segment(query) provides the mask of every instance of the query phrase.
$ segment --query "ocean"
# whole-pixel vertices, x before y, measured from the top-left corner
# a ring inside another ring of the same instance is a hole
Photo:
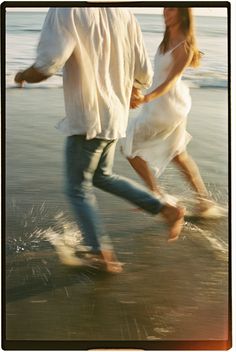
[[[8,12],[6,18],[6,220],[6,335],[8,342],[28,342],[37,347],[37,341],[44,343],[56,341],[68,350],[71,342],[76,342],[78,350],[81,343],[87,341],[110,341],[109,347],[114,347],[116,341],[131,343],[132,348],[144,347],[141,343],[154,343],[152,350],[161,342],[174,342],[188,341],[190,350],[191,341],[218,341],[227,340],[230,334],[229,285],[229,223],[228,216],[215,220],[187,219],[180,239],[171,245],[166,242],[166,228],[164,223],[142,212],[138,212],[129,204],[111,195],[96,190],[100,211],[118,257],[124,265],[124,272],[118,275],[108,275],[92,269],[78,270],[65,267],[59,262],[53,243],[57,235],[72,245],[80,241],[80,235],[74,223],[73,215],[63,192],[64,182],[64,139],[53,126],[64,117],[64,107],[61,72],[44,82],[33,85],[26,85],[24,89],[16,89],[13,79],[16,72],[33,64],[41,27],[46,13],[36,12]],[[229,170],[229,148],[227,19],[220,17],[196,17],[196,28],[199,48],[204,54],[201,66],[195,70],[189,69],[183,77],[190,88],[192,99],[192,107],[188,121],[188,130],[193,138],[188,147],[189,152],[197,163],[207,187],[213,199],[227,210],[229,201]],[[195,206],[194,193],[171,162],[160,178],[160,184],[190,209]],[[162,36],[163,26],[162,16],[137,14],[137,18],[141,26],[147,49],[152,61]],[[114,167],[115,172],[141,182],[117,148]]]
[[[196,31],[199,49],[204,53],[201,67],[197,70],[189,69],[185,75],[185,79],[191,87],[215,87],[226,88],[228,79],[227,36],[227,17],[209,17],[197,16],[195,21],[196,23]],[[6,55],[7,87],[12,87],[14,84],[13,80],[15,72],[19,69],[23,69],[33,64],[36,53],[36,50],[41,28],[43,24],[46,14],[38,12],[31,13],[27,12],[7,12],[7,40]],[[161,15],[154,15],[146,14],[144,15],[136,14],[144,36],[146,47],[152,62],[158,46],[161,42],[163,31],[163,21]],[[47,81],[30,87],[61,87],[62,83],[61,74],[54,76]]]

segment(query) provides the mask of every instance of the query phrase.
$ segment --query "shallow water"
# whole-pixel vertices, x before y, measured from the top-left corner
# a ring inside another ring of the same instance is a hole
[[[73,242],[75,233],[73,218],[63,191],[63,159],[64,139],[53,127],[63,115],[63,105],[62,90],[58,89],[12,89],[7,91],[7,138],[6,142],[7,202],[6,247],[7,261],[6,271],[7,287],[7,336],[8,340],[77,341],[147,341],[214,340],[227,340],[228,332],[228,217],[212,220],[187,219],[181,238],[171,245],[166,242],[167,230],[164,223],[142,212],[135,212],[133,206],[111,195],[96,190],[102,216],[118,256],[124,264],[124,272],[115,276],[102,273],[90,268],[83,270],[70,269],[61,265],[47,234],[53,229]],[[228,175],[227,94],[226,90],[192,89],[193,106],[189,119],[189,131],[194,137],[188,148],[197,162],[213,198],[227,209],[228,199]],[[163,187],[190,208],[194,207],[194,195],[177,170],[170,164],[160,180]],[[114,170],[118,173],[139,180],[119,152],[118,147]]]

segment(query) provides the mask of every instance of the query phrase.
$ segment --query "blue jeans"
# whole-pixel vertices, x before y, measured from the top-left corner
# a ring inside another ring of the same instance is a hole
[[[140,185],[124,177],[113,174],[112,171],[116,145],[116,140],[109,141],[109,140],[98,139],[86,140],[85,136],[79,135],[75,135],[67,138],[66,149],[66,192],[74,209],[77,223],[82,233],[85,245],[91,248],[92,252],[100,252],[100,239],[105,233],[102,222],[100,218],[93,186],[123,198],[150,213],[155,214],[159,213],[164,205],[157,198]]]

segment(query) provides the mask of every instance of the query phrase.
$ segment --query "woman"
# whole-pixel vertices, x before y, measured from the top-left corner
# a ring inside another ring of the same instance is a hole
[[[142,103],[145,104],[141,113],[137,118],[131,119],[127,131],[127,135],[122,146],[123,151],[132,166],[152,191],[161,194],[151,169],[155,170],[156,176],[160,175],[171,160],[175,162],[181,169],[196,192],[199,204],[199,211],[201,216],[212,216],[212,211],[215,207],[214,203],[209,199],[209,196],[196,164],[186,151],[186,146],[191,138],[186,129],[187,116],[190,110],[191,104],[191,99],[188,88],[181,80],[184,70],[188,67],[197,67],[200,62],[201,54],[196,45],[192,12],[191,8],[164,8],[164,19],[166,28],[163,39],[158,49],[155,57],[153,85],[146,95],[142,95],[140,91],[134,90],[131,100],[131,108],[135,108]]]

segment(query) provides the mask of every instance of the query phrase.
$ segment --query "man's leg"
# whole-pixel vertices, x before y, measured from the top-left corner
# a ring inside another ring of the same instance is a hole
[[[103,227],[98,212],[96,200],[93,189],[93,185],[92,183],[94,174],[99,162],[104,149],[108,142],[108,141],[98,139],[86,140],[84,136],[75,135],[67,138],[66,149],[66,192],[69,198],[75,213],[77,223],[81,230],[84,240],[85,245],[91,248],[94,253],[100,253],[100,245],[99,238],[104,232]]]
[[[95,186],[105,191],[125,199],[130,202],[134,204],[148,212],[154,214],[158,214],[161,210],[163,206],[160,200],[156,197],[144,187],[133,181],[129,179],[112,173],[116,145],[116,141],[112,141],[105,147],[98,165],[96,172],[95,171],[93,182]]]

